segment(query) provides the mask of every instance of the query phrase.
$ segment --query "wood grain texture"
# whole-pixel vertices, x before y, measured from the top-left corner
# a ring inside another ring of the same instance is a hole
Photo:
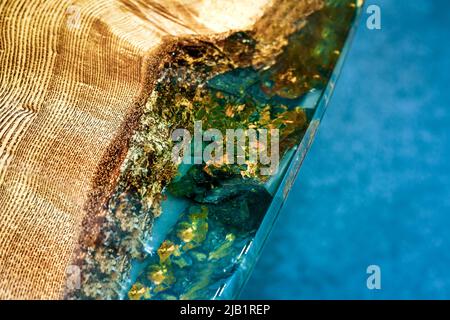
[[[265,34],[270,17],[263,14],[282,0],[120,0],[77,1],[58,0],[0,0],[0,298],[52,299],[61,297],[66,275],[80,232],[89,199],[97,187],[102,195],[114,181],[114,175],[125,155],[128,138],[134,128],[131,121],[143,98],[150,93],[152,71],[147,68],[157,66],[164,53],[163,47],[168,38],[212,36],[235,30],[255,29]],[[101,183],[97,183],[99,171],[105,175]],[[318,1],[304,0],[305,4]]]

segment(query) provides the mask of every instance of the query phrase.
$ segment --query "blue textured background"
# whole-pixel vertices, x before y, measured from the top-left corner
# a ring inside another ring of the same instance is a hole
[[[334,95],[312,148],[303,165],[301,172],[250,280],[241,297],[251,299],[295,299],[450,298],[450,62],[450,1],[444,0],[380,1],[366,1],[366,3],[380,5],[382,12],[382,31],[370,31],[365,26],[366,14],[364,14]],[[382,290],[371,291],[366,288],[366,267],[372,264],[380,265],[382,274]]]

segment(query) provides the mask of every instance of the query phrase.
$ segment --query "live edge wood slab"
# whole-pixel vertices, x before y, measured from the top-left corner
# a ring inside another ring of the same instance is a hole
[[[282,50],[288,36],[303,26],[296,22],[320,8],[322,0],[100,0],[96,1],[74,0],[2,0],[0,4],[0,298],[55,299],[64,297],[68,266],[83,265],[91,246],[97,246],[105,216],[105,205],[115,189],[133,137],[139,129],[141,119],[155,84],[165,68],[169,66],[175,49],[192,45],[228,50],[230,63],[212,68],[211,75],[239,66],[268,67]],[[224,39],[237,31],[250,32],[256,44],[251,55],[233,55],[233,50],[224,49]],[[153,191],[151,208],[156,208],[162,183]]]

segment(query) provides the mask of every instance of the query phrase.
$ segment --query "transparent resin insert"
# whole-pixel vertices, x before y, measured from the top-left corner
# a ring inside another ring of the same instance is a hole
[[[324,7],[307,18],[304,27],[290,37],[282,53],[271,67],[264,70],[255,70],[251,67],[235,69],[216,76],[207,81],[202,91],[202,100],[194,118],[203,121],[204,128],[246,128],[250,126],[278,128],[280,132],[280,152],[282,156],[277,174],[270,176],[262,176],[250,166],[231,165],[215,166],[204,163],[179,166],[177,176],[164,190],[165,199],[162,203],[162,214],[154,221],[150,237],[143,239],[143,259],[134,259],[130,277],[122,286],[121,299],[222,299],[237,298],[242,287],[245,283],[297,174],[302,161],[311,143],[330,96],[349,43],[349,39],[361,6],[361,1],[343,0],[326,0]],[[247,35],[240,33],[231,36],[230,41],[252,41]]]

